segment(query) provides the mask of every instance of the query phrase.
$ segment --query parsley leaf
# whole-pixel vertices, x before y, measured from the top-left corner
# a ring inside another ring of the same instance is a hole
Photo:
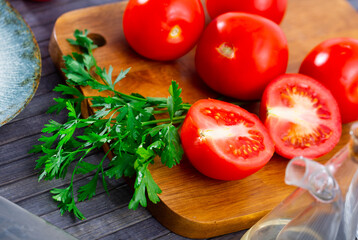
[[[180,137],[178,131],[178,130],[175,126],[171,124],[167,124],[163,129],[161,132],[163,140],[162,141],[164,144],[164,148],[160,156],[161,158],[162,163],[169,167],[170,168],[177,164],[179,164],[183,154],[183,150],[180,143]]]
[[[180,89],[178,84],[174,81],[172,81],[172,83],[169,89],[170,96],[168,98],[167,102],[169,115],[171,120],[173,120],[174,117],[176,112],[181,109],[182,98],[180,96],[182,90]]]
[[[156,195],[161,193],[161,191],[158,185],[156,184],[151,175],[147,164],[146,164],[142,166],[141,166],[136,169],[137,171],[137,175],[136,180],[134,185],[135,191],[133,196],[129,204],[129,208],[134,210],[138,208],[139,204],[144,207],[148,206],[147,205],[146,194],[146,190],[148,194],[148,198],[154,203],[160,202],[159,201],[159,197]]]

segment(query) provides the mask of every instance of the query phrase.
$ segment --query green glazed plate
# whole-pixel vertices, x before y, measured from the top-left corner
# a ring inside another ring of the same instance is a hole
[[[0,127],[8,122],[21,112],[30,101],[35,93],[39,84],[41,72],[41,57],[39,48],[32,32],[19,13],[5,0],[0,0]]]

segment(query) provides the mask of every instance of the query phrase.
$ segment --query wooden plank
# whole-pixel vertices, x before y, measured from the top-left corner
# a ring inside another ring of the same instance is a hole
[[[23,120],[30,117],[34,117],[38,115],[45,114],[50,106],[54,105],[57,102],[53,101],[53,98],[61,97],[59,96],[63,97],[60,93],[54,92],[48,92],[47,94],[37,95],[35,95],[29,104],[17,117],[13,119],[12,123],[16,122],[17,121]],[[51,99],[51,101],[48,100]]]
[[[34,175],[29,177],[23,178],[18,178],[16,181],[0,186],[0,195],[6,198],[11,201],[16,202],[32,197],[45,192],[49,194],[49,191],[54,188],[67,185],[69,184],[71,178],[70,174],[63,179],[54,179],[50,181],[38,181],[38,175]],[[103,154],[102,152],[89,156],[85,161],[94,162],[98,162],[98,158],[99,160]],[[77,181],[83,179],[88,175],[82,176],[76,175],[75,180]],[[68,171],[72,170],[71,166]],[[36,166],[32,162],[32,166]],[[17,174],[14,171],[13,174]]]
[[[41,55],[42,60],[43,59],[49,57],[48,44],[49,46],[49,38],[43,41],[39,42],[38,43],[40,49]]]
[[[12,161],[7,163],[2,163],[1,161],[0,168],[0,186],[1,186],[33,176],[38,177],[37,175],[39,171],[35,169],[36,161],[40,156],[39,154],[26,156],[20,159],[16,160],[12,159]],[[98,153],[99,152],[93,152],[89,154],[85,161],[91,161],[91,163],[96,164],[100,161],[100,157],[104,157],[102,152]],[[104,163],[108,165],[108,160]],[[97,156],[94,159],[93,155]],[[31,149],[31,145],[30,147],[27,151]]]
[[[189,237],[209,237],[248,228],[285,198],[295,188],[285,185],[283,180],[287,159],[274,155],[273,159],[261,170],[255,174],[239,181],[231,181],[227,182],[210,179],[200,174],[184,158],[180,165],[171,169],[164,167],[157,162],[151,169],[153,177],[163,191],[160,197],[162,203],[155,205],[149,205],[149,209],[160,222],[174,232]],[[187,102],[193,102],[198,99],[217,96],[204,85],[196,74],[193,63],[193,51],[176,61],[163,63],[147,60],[139,56],[130,49],[124,38],[120,24],[125,3],[116,3],[97,7],[88,8],[67,13],[57,20],[50,43],[50,54],[56,65],[60,68],[62,55],[68,54],[73,50],[65,40],[71,38],[75,29],[88,29],[93,33],[103,36],[106,40],[106,44],[95,51],[95,56],[100,66],[114,65],[114,76],[122,69],[133,67],[127,78],[119,83],[118,90],[126,93],[137,92],[147,96],[163,97],[168,95],[167,89],[172,79],[176,80],[183,89],[183,99]],[[308,0],[292,0],[289,4],[288,12],[283,22],[282,27],[287,36],[290,49],[289,72],[297,71],[299,63],[312,47],[320,41],[333,36],[345,36],[358,37],[358,32],[356,28],[358,21],[356,13],[345,0],[333,0],[329,1],[321,0],[312,1]],[[343,137],[335,149],[329,154],[317,160],[323,163],[347,142],[349,125],[344,125]],[[85,94],[92,95],[96,92],[84,89]]]
[[[17,140],[26,137],[40,133],[44,125],[47,124],[50,119],[60,122],[64,122],[67,117],[66,115],[55,115],[45,114],[43,115],[39,115],[19,121],[11,122],[6,125],[0,128],[0,135],[8,137],[0,139],[0,146]],[[16,149],[12,149],[12,151],[16,151]]]
[[[41,215],[42,218],[60,228],[65,229],[74,227],[76,225],[76,229],[78,229],[84,224],[97,218],[122,208],[128,209],[127,205],[130,199],[129,196],[130,188],[123,183],[115,188],[110,188],[109,190],[110,196],[105,192],[100,182],[98,182],[98,193],[89,201],[83,202],[76,204],[79,209],[85,216],[87,220],[81,220],[71,217],[70,213],[64,213],[65,217],[60,217],[60,213],[57,208],[52,211],[45,214]],[[75,186],[77,187],[85,183],[85,179],[81,179],[80,181],[76,181]],[[108,230],[100,233],[97,233],[105,235]],[[90,179],[86,179],[87,181]],[[102,203],[106,202],[106,204]]]
[[[30,158],[30,160],[33,156],[28,153],[28,152],[37,141],[38,138],[41,137],[41,134],[37,134],[31,136],[22,138],[4,145],[0,145],[0,153],[1,157],[0,161],[0,167],[2,166],[1,165],[11,163],[23,158]],[[27,164],[34,166],[34,163],[31,163],[29,159]],[[14,152],[13,149],[17,149]],[[21,146],[20,148],[17,146]]]
[[[20,179],[25,178],[36,175],[36,173],[32,164],[28,164],[28,161],[35,162],[36,157],[34,156],[28,158],[17,160],[19,161],[13,161],[10,163],[6,164],[2,164],[0,170],[0,177],[1,175],[0,182],[0,186],[8,184],[19,180]]]
[[[58,217],[60,220],[60,213],[58,207],[57,208],[58,203],[52,199],[52,195],[48,192],[44,192],[42,193],[38,193],[28,198],[23,199],[19,201],[16,201],[16,204],[34,214],[38,216],[40,216],[51,213],[52,212],[57,211]],[[55,222],[59,219],[56,219],[48,222],[52,223],[57,223]],[[62,216],[62,218],[66,218],[66,217],[67,216]],[[70,217],[67,217],[72,219],[74,219]]]
[[[42,76],[39,87],[38,88],[35,95],[36,96],[40,95],[45,94],[52,91],[54,87],[58,85],[60,83],[64,83],[63,79],[61,78],[57,72],[53,73],[46,76]],[[50,99],[51,101],[53,100],[51,99]],[[32,102],[28,103],[31,104],[31,103]]]
[[[42,25],[32,27],[32,30],[34,34],[36,39],[38,42],[39,43],[43,41],[49,40],[51,35],[51,31],[53,27],[54,23],[55,22],[50,22],[50,23]]]
[[[53,188],[60,186],[64,184],[64,182],[68,182],[68,178],[64,180],[60,180],[46,181],[38,182],[38,176],[33,176],[28,178],[22,179],[15,182],[0,186],[0,195],[11,201],[15,202],[20,201],[24,199],[30,198],[44,192],[49,192]]]
[[[97,193],[91,201],[80,203],[81,210],[83,209],[85,216],[89,219],[94,218],[108,211],[118,208],[122,206],[125,207],[129,200],[130,193],[130,189],[123,180],[111,180],[109,186],[110,195],[108,196],[100,183],[98,186]],[[43,192],[28,198],[26,198],[15,202],[20,206],[37,215],[42,217],[58,226],[69,227],[74,223],[74,218],[70,214],[66,214],[66,216],[61,216],[57,205],[58,203],[52,199],[52,195],[48,192]],[[83,178],[74,182],[74,188],[76,189],[88,182],[88,178]],[[63,185],[59,185],[55,187],[63,187]],[[76,221],[76,223],[80,223],[84,221]]]
[[[165,236],[170,233],[169,230],[164,227],[153,218],[149,218],[145,220],[137,223],[133,225],[120,230],[121,231],[111,232],[107,233],[107,235],[101,236],[101,240],[110,240],[127,239],[125,240],[134,239],[144,239],[148,240],[157,239],[160,237]]]
[[[114,228],[119,230],[124,229],[136,223],[147,219],[151,217],[148,211],[142,208],[139,208],[135,211],[131,210],[127,208],[121,208],[114,211],[90,220],[85,222],[81,225],[77,225],[64,229],[69,233],[74,236],[84,240],[86,239],[91,240],[100,238],[104,232],[109,231],[113,231]]]
[[[41,76],[44,77],[45,77],[58,71],[56,69],[54,66],[52,60],[51,62],[51,58],[45,58],[43,59],[42,60],[42,71]]]
[[[81,235],[90,230],[88,227],[82,228],[83,225],[88,225],[88,222],[96,221],[97,218],[103,218],[103,215],[107,215],[112,216],[113,211],[119,211],[120,208],[124,208],[130,218],[131,217],[130,213],[131,211],[126,208],[131,196],[131,190],[122,179],[118,180],[113,179],[108,182],[109,196],[102,187],[100,180],[98,183],[97,194],[89,201],[78,203],[77,205],[80,210],[86,216],[87,220],[80,220],[67,213],[61,216],[56,202],[51,199],[51,195],[47,192],[29,197],[19,201],[14,200],[18,205],[41,217],[54,225],[63,229],[71,228],[72,234],[76,236]],[[92,176],[88,176],[74,182],[74,188],[76,189],[89,181]],[[98,236],[105,236],[109,233],[108,229],[99,228],[95,230]],[[97,156],[92,158],[93,162],[101,158]],[[113,231],[117,231],[116,226],[112,226]],[[142,215],[144,209],[137,214]],[[63,187],[60,184],[58,187]]]
[[[156,240],[169,240],[167,239],[174,240],[188,240],[192,238],[188,238],[180,236],[179,236],[173,233],[169,233],[161,237],[156,238]]]
[[[106,0],[98,1],[78,0],[74,1],[72,0],[63,0],[59,1],[50,1],[45,4],[40,4],[36,2],[30,1],[19,1],[13,4],[19,12],[21,12],[23,17],[30,26],[33,27],[55,22],[56,19],[62,15],[62,14],[75,9],[103,4],[117,2],[119,1],[114,0]]]

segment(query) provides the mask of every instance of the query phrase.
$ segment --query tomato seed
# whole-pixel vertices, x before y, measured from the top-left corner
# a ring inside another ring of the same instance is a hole
[[[327,127],[323,125],[318,126],[315,128],[311,130],[305,129],[301,126],[294,124],[290,129],[287,134],[281,138],[283,142],[285,142],[290,145],[291,145],[296,148],[302,148],[302,149],[311,147],[314,145],[318,146],[319,145],[323,142],[329,139],[332,134],[333,134],[332,130]]]

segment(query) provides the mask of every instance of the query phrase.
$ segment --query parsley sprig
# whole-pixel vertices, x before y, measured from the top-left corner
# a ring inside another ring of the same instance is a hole
[[[122,70],[114,80],[112,75],[113,69],[111,65],[107,70],[98,66],[92,51],[97,47],[88,36],[88,30],[82,31],[76,30],[74,34],[75,39],[67,39],[71,45],[78,46],[81,51],[63,57],[65,65],[64,71],[67,85],[61,84],[54,88],[54,91],[73,96],[74,98],[63,97],[55,98],[56,104],[48,109],[49,113],[58,113],[67,108],[68,120],[62,124],[51,119],[41,132],[45,133],[39,140],[42,144],[34,146],[31,152],[43,154],[37,159],[36,169],[41,169],[39,179],[49,180],[63,178],[71,171],[71,180],[68,186],[64,188],[56,188],[51,191],[54,200],[58,201],[61,213],[72,212],[78,219],[86,219],[75,204],[90,199],[95,195],[98,181],[102,182],[104,189],[108,192],[106,178],[135,177],[134,193],[129,205],[129,209],[135,209],[140,205],[147,207],[147,197],[154,203],[158,203],[161,190],[153,179],[148,168],[149,164],[153,163],[156,156],[160,157],[162,163],[169,167],[179,164],[183,153],[178,132],[178,123],[182,122],[190,105],[183,103],[180,96],[181,90],[176,82],[172,81],[169,90],[170,97],[163,98],[144,97],[138,94],[125,94],[115,90],[115,85],[124,78],[130,69]],[[103,147],[108,144],[109,149],[103,158],[96,163],[85,162],[86,157],[95,150]],[[107,91],[109,97],[97,96],[84,96],[78,87],[88,86],[99,91]],[[89,101],[91,105],[96,111],[87,118],[83,118],[81,112],[81,104],[85,101]],[[75,175],[86,175],[91,176],[87,184],[74,189]],[[164,119],[156,119],[155,115],[166,113],[170,116]],[[111,151],[113,158],[108,164],[104,160]]]

